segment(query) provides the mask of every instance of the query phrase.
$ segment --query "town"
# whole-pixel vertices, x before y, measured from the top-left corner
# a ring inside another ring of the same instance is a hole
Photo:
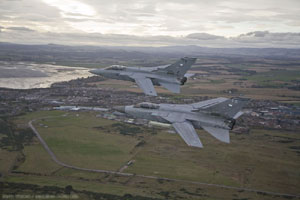
[[[24,90],[6,89],[0,88],[0,116],[16,116],[27,112],[31,112],[41,110],[68,110],[72,111],[91,110],[99,112],[99,116],[116,119],[119,115],[114,115],[115,111],[111,110],[112,107],[118,105],[130,105],[142,102],[165,103],[193,103],[207,99],[210,97],[201,97],[197,96],[190,98],[175,99],[164,95],[161,97],[152,97],[133,92],[121,91],[117,91],[112,88],[108,89],[99,88],[91,83],[104,81],[104,78],[94,76],[87,78],[82,78],[66,82],[55,83],[49,88],[40,88]],[[300,129],[300,108],[289,104],[279,103],[275,101],[267,100],[251,100],[245,109],[244,114],[238,121],[237,125],[233,132],[238,133],[248,133],[250,128],[259,128],[295,131]],[[134,120],[140,123],[141,120]]]

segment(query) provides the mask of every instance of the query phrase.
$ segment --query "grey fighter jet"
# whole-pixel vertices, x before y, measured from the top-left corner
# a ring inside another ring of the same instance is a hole
[[[185,75],[186,73],[195,62],[197,58],[191,58],[185,57],[174,63],[169,65],[153,67],[128,67],[117,65],[113,65],[104,69],[99,69],[91,70],[90,72],[97,75],[101,75],[105,77],[115,79],[136,82],[139,87],[143,90],[146,95],[157,96],[156,92],[153,85],[158,85],[162,86],[170,91],[174,93],[180,93],[180,85],[184,85],[187,80],[188,75]]]
[[[244,105],[248,102],[248,99],[240,98],[232,98],[230,99],[222,97],[191,104],[156,104],[144,102],[136,105],[126,106],[117,106],[113,108],[120,112],[125,113],[136,118],[141,118],[158,122],[171,124],[177,132],[189,146],[202,148],[203,146],[194,128],[202,128],[217,139],[228,144],[230,142],[229,131],[234,127],[236,119],[244,113],[241,110]]]

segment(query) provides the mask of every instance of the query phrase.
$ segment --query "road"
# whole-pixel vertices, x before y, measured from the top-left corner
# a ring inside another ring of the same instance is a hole
[[[156,179],[170,181],[174,181],[178,182],[195,184],[200,185],[210,186],[214,187],[230,189],[239,191],[242,190],[250,192],[260,193],[264,194],[280,196],[285,197],[293,197],[300,198],[300,195],[294,194],[279,193],[275,192],[261,190],[246,188],[230,186],[218,184],[208,183],[195,181],[191,181],[178,179],[167,178],[163,177],[151,176],[126,173],[115,171],[97,169],[93,169],[83,168],[67,164],[57,159],[56,155],[54,154],[47,144],[43,139],[32,123],[37,120],[39,120],[40,119],[35,119],[28,122],[29,127],[30,127],[37,137],[44,148],[48,153],[51,157],[52,160],[59,165],[67,168],[84,171],[100,173],[104,173],[123,176],[132,176],[150,179]],[[48,118],[52,118],[50,117],[45,117]]]
[[[39,133],[33,125],[32,123],[38,119],[34,119],[36,120],[31,120],[28,124],[30,128],[31,128],[39,140],[40,142],[51,157],[52,160],[59,165],[65,167],[78,170],[93,172],[102,173],[114,174],[118,175],[127,176],[133,176],[134,174],[118,172],[114,171],[102,170],[95,169],[91,169],[83,168],[71,165],[64,163],[57,159],[56,155],[54,154],[47,144],[40,135]]]

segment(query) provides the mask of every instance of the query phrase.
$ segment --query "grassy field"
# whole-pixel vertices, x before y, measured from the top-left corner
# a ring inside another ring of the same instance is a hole
[[[300,164],[298,160],[298,152],[289,148],[292,146],[299,146],[300,142],[299,133],[288,133],[258,130],[252,130],[250,135],[232,135],[232,140],[231,145],[220,143],[203,131],[198,131],[205,147],[201,150],[187,147],[181,139],[176,135],[170,135],[166,133],[162,133],[154,137],[134,158],[136,161],[133,166],[127,169],[128,172],[168,177],[187,180],[202,181],[204,182],[263,189],[277,191],[294,193],[300,190],[297,188],[300,183],[299,170]],[[281,140],[290,142],[288,138],[294,142],[286,143]]]
[[[264,73],[260,73],[256,75],[249,77],[249,80],[257,81],[261,82],[276,81],[280,81],[287,82],[295,80],[300,80],[300,71],[296,70],[272,70],[274,71],[269,71]]]
[[[45,174],[49,175],[60,168],[61,167],[51,160],[51,158],[49,155],[42,146],[42,145],[37,142],[38,143],[29,146],[25,146],[25,147],[23,151],[26,157],[26,158],[24,162],[17,170],[23,172],[27,172]]]
[[[146,180],[135,177],[130,179],[129,181],[123,177],[114,177],[107,181],[103,181],[76,179],[70,177],[49,176],[51,177],[39,176],[22,176],[12,175],[6,181],[20,183],[37,184],[41,186],[56,186],[64,188],[67,185],[72,184],[73,188],[80,191],[87,190],[87,191],[105,193],[110,194],[114,194],[122,196],[126,194],[139,195],[145,197],[149,197],[163,199],[182,199],[197,200],[195,199],[214,200],[239,199],[255,199],[260,200],[283,199],[289,199],[275,195],[269,195],[261,193],[250,192],[239,190],[234,191],[223,188],[217,188],[209,186],[169,181]],[[89,198],[79,194],[80,199],[91,199]]]
[[[19,153],[20,152],[10,152],[6,150],[0,149],[0,164],[1,162],[0,169],[0,173],[4,175],[8,174],[10,171]]]
[[[46,112],[31,113],[15,120],[20,123],[35,117],[50,116],[52,115],[56,117],[38,120],[34,124],[42,136],[59,159],[65,163],[85,168],[117,170],[130,160],[136,161],[124,171],[135,174],[178,179],[185,181],[195,181],[258,189],[277,192],[299,194],[300,174],[299,151],[292,147],[300,147],[300,141],[299,132],[282,132],[270,130],[252,129],[249,135],[231,135],[231,144],[226,144],[219,142],[202,130],[197,131],[205,147],[204,149],[200,149],[188,147],[177,134],[170,134],[163,130],[154,135],[150,133],[151,129],[142,127],[142,132],[135,135],[122,135],[112,127],[115,121],[95,117],[96,113],[90,112],[65,112],[48,111]],[[79,190],[85,190],[115,194],[130,194],[163,198],[169,197],[174,198],[180,196],[189,199],[221,199],[238,198],[271,199],[275,196],[262,196],[252,192],[241,192],[188,183],[162,181],[136,177],[130,178],[94,173],[62,168],[53,162],[40,144],[35,139],[32,144],[25,147],[23,151],[26,158],[24,163],[16,170],[28,174],[24,175],[17,174],[6,177],[5,181],[31,183],[42,185],[54,185],[64,187],[69,184]],[[142,137],[147,142],[141,147],[134,147]]]
[[[81,167],[99,169],[117,170],[122,165],[131,158],[130,152],[138,142],[138,139],[130,136],[124,136],[117,133],[110,133],[104,132],[100,129],[96,128],[100,125],[103,126],[109,126],[116,122],[94,117],[96,114],[86,113],[80,113],[76,115],[72,113],[65,116],[61,116],[42,120],[35,122],[36,127],[49,146],[57,156],[58,159],[62,160],[66,163],[72,164]]]

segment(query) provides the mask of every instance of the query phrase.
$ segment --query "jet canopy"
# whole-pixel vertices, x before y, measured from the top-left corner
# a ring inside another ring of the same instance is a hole
[[[142,102],[144,103],[140,103],[134,106],[136,108],[152,109],[158,109],[159,107],[159,105],[157,104],[155,104],[147,102]]]
[[[119,65],[114,65],[110,66],[104,69],[107,70],[124,70],[125,68],[125,66]]]

